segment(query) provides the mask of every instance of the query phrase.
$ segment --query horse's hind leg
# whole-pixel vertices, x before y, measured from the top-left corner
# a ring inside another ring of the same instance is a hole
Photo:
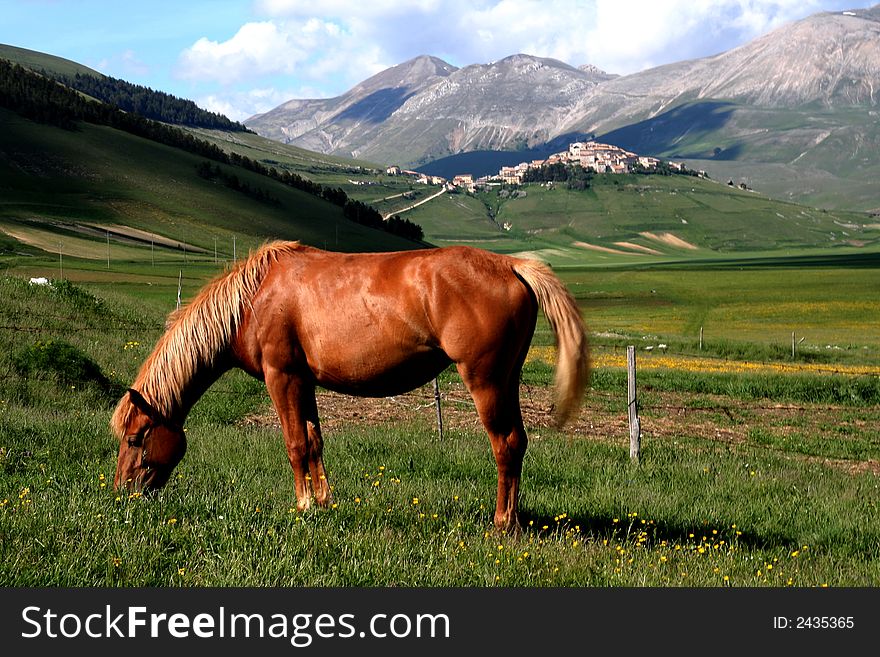
[[[304,383],[296,377],[279,371],[266,374],[266,386],[275,407],[281,423],[289,460],[294,476],[296,504],[298,510],[303,511],[311,506],[312,489],[314,488],[317,502],[322,505],[327,505],[330,500],[330,492],[322,459],[322,442],[319,429],[314,386]]]
[[[481,420],[489,436],[498,469],[498,482],[494,523],[497,529],[506,531],[519,529],[518,500],[523,458],[527,447],[527,437],[524,427],[518,397],[518,379],[500,384],[483,378],[459,364],[459,371],[473,398]]]

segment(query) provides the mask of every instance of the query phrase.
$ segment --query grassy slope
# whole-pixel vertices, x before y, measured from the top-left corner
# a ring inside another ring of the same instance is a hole
[[[534,251],[556,264],[646,264],[659,259],[727,256],[748,253],[792,252],[813,249],[843,249],[856,240],[866,250],[875,250],[880,241],[880,231],[870,225],[872,218],[860,213],[823,211],[771,199],[716,182],[681,176],[600,176],[586,192],[570,191],[560,187],[551,190],[536,184],[523,187],[524,197],[503,199],[494,191],[471,197],[460,195],[444,196],[414,210],[407,216],[424,226],[427,238],[438,243],[475,240],[496,251]],[[668,233],[696,246],[698,250],[676,247],[641,234],[646,232],[657,235]],[[578,241],[631,253],[627,255],[591,251],[575,245]],[[656,256],[640,254],[614,243],[624,241],[661,252]],[[513,226],[508,232],[498,227],[505,221]],[[489,210],[495,214],[495,224],[487,218]]]
[[[438,244],[473,241],[493,250],[532,252],[557,264],[643,264],[660,259],[702,257],[728,253],[837,247],[853,239],[876,245],[880,231],[850,227],[871,223],[870,218],[854,213],[823,213],[804,207],[772,201],[758,195],[691,178],[615,177],[601,179],[585,194],[530,186],[525,197],[505,201],[489,193],[474,197],[444,195],[406,215],[424,226],[427,238]],[[18,199],[50,217],[91,216],[106,222],[108,216],[127,217],[127,224],[151,229],[210,250],[216,237],[225,258],[229,256],[231,233],[246,220],[250,230],[261,236],[291,236],[278,208],[262,207],[236,193],[200,180],[189,190],[191,174],[180,169],[195,163],[169,163],[166,157],[147,167],[154,154],[129,146],[127,137],[104,146],[119,150],[120,164],[104,150],[93,148],[94,139],[83,149],[57,131],[46,140],[14,124],[18,134],[6,137],[18,157],[25,156],[24,175],[10,178],[10,186],[34,186],[33,170],[54,169],[53,194],[46,194],[45,174],[36,195]],[[383,175],[378,164],[320,155],[250,135],[194,130],[197,136],[270,165],[290,169],[326,185],[342,187],[352,198],[371,203],[384,214],[396,212],[436,190]],[[735,107],[724,121],[705,121],[706,130],[698,122],[676,144],[689,154],[711,152],[719,126],[734,134],[754,132],[752,123],[774,120],[779,130],[796,135],[777,148],[783,159],[801,152],[799,121],[785,113],[758,117]],[[301,197],[284,205],[289,215],[295,205],[298,216],[295,237],[319,245],[351,249],[407,248],[391,241],[387,246],[374,246],[375,240],[337,232],[338,219],[315,226],[316,201]],[[71,63],[38,53],[19,51],[10,54],[29,65],[58,69]],[[578,242],[619,250],[620,240],[658,252],[654,257],[625,247],[626,255],[585,249]],[[639,233],[672,234],[701,248],[697,251],[680,248]],[[835,118],[814,111],[810,129],[825,130]],[[219,206],[204,199],[206,185],[227,198],[238,197]],[[720,147],[747,157],[749,149],[730,136]],[[678,129],[675,121],[667,121],[662,132],[642,131],[655,141]],[[81,197],[72,205],[61,202],[51,209],[33,198],[68,199]],[[1,215],[21,218],[25,205],[7,204]],[[249,183],[267,191],[276,185],[242,172]],[[864,167],[851,159],[836,164],[856,176]],[[138,190],[116,190],[120,178],[137,181]],[[814,148],[804,156],[806,166],[822,154]],[[826,141],[840,146],[841,133],[835,131]],[[50,234],[35,242],[44,246],[57,238]],[[175,185],[166,185],[165,172],[175,173]],[[47,162],[36,162],[41,151],[51,154]],[[70,183],[71,173],[87,186]],[[498,227],[507,221],[513,228],[507,232]],[[80,152],[86,155],[84,163],[76,160]],[[96,183],[95,194],[84,189]],[[53,147],[63,151],[54,157]],[[412,199],[399,196],[408,191]]]
[[[0,43],[0,58],[9,60],[38,72],[46,71],[63,76],[75,76],[76,74],[91,75],[96,77],[103,78],[102,74],[88,67],[66,59],[43,53]]]
[[[494,251],[540,251],[540,255],[561,265],[576,262],[626,264],[652,260],[643,256],[622,256],[570,247],[576,240],[615,248],[613,241],[630,241],[675,257],[700,257],[720,253],[823,248],[840,249],[849,240],[862,240],[875,245],[880,237],[878,229],[856,230],[842,226],[877,223],[873,218],[860,212],[822,211],[798,203],[775,200],[765,195],[725,185],[727,177],[708,182],[688,177],[598,177],[591,191],[580,193],[558,189],[550,193],[536,185],[527,187],[527,197],[506,201],[491,193],[471,196],[461,194],[445,195],[404,215],[424,227],[428,240],[439,245],[461,242],[476,243]],[[393,213],[437,191],[436,187],[415,184],[402,177],[387,177],[377,164],[316,154],[256,136],[200,131],[201,135],[243,155],[290,169],[325,185],[340,187],[352,198],[370,203],[384,214]],[[758,164],[759,170],[786,170],[786,175],[775,180],[794,189],[818,186],[816,175],[826,184],[831,173],[815,168],[817,156],[815,149],[802,165],[817,173],[799,181],[790,181],[791,169],[783,164]],[[670,232],[705,249],[699,252],[670,248],[638,234],[645,232]],[[748,163],[711,161],[731,168],[733,180],[754,186],[763,180]],[[837,170],[846,165],[855,177],[847,189],[858,195],[863,171],[852,164],[840,162]],[[713,139],[691,135],[692,147],[705,150]],[[514,224],[510,233],[499,228],[504,221]],[[489,219],[488,210],[495,213],[496,224]],[[411,199],[399,197],[409,191]]]
[[[224,170],[275,199],[277,203],[262,202],[197,175],[196,167],[204,159],[105,127],[85,125],[75,132],[29,122],[9,112],[0,111],[4,129],[0,135],[0,176],[3,193],[0,203],[0,223],[9,230],[21,229],[21,221],[30,221],[30,230],[47,230],[46,242],[68,241],[64,254],[72,258],[78,255],[73,246],[87,238],[56,235],[67,222],[89,222],[101,225],[124,225],[151,231],[213,253],[216,238],[221,257],[230,258],[233,252],[232,236],[236,236],[237,255],[268,238],[296,239],[318,246],[356,251],[412,248],[412,243],[345,221],[338,207],[245,170],[225,166]],[[141,258],[150,257],[148,244]],[[7,252],[23,250],[7,245]],[[58,248],[45,248],[55,254]]]
[[[558,263],[577,261],[594,262],[632,262],[632,255],[624,258],[569,248],[574,240],[613,247],[613,241],[625,240],[658,250],[658,244],[637,233],[669,231],[708,250],[722,252],[824,247],[838,247],[849,239],[865,239],[874,243],[880,236],[880,230],[850,231],[835,223],[867,225],[876,221],[860,212],[822,211],[796,203],[775,200],[764,195],[727,186],[720,180],[709,182],[689,177],[611,177],[598,177],[591,192],[581,193],[558,189],[550,193],[536,185],[528,186],[526,198],[505,201],[492,194],[443,196],[405,215],[423,226],[430,241],[440,245],[462,241],[475,241],[490,249],[509,251],[551,249],[567,255]],[[200,135],[243,155],[288,168],[320,183],[342,188],[350,197],[373,204],[381,213],[393,213],[435,192],[438,188],[415,184],[402,177],[385,176],[378,164],[316,154],[256,136],[199,131]],[[659,247],[666,255],[693,256],[686,250]],[[501,231],[497,226],[509,220],[514,226],[511,232]],[[749,185],[754,185],[756,176],[745,176]],[[486,212],[494,211],[497,223],[493,223]],[[409,200],[398,196],[405,191],[413,195]],[[744,177],[733,176],[738,184]],[[552,261],[554,252],[545,254]]]
[[[820,207],[859,210],[878,210],[880,202],[875,183],[880,170],[876,155],[880,140],[876,107],[850,107],[758,108],[714,101],[688,104],[646,121],[621,128],[598,138],[642,153],[687,160],[690,166],[706,170],[717,179],[745,181],[752,187],[774,197]]]
[[[198,138],[213,143],[227,151],[235,152],[254,160],[300,172],[321,175],[356,175],[367,171],[374,172],[385,168],[379,164],[309,151],[289,144],[284,144],[252,133],[231,133],[225,131],[186,127]]]

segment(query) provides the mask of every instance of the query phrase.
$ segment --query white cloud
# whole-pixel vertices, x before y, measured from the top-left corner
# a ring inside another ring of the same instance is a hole
[[[398,0],[371,0],[367,2],[354,2],[350,0],[322,0],[318,3],[313,4],[299,0],[259,0],[255,3],[257,12],[271,16],[313,16],[318,13],[325,16],[348,17],[359,17],[384,16],[388,14],[400,14],[410,12],[414,10],[420,12],[433,11],[443,7],[453,7],[458,4],[464,4],[459,2],[440,2],[440,0],[409,0],[405,2]]]
[[[314,5],[297,0],[258,0],[257,10],[276,19],[304,20],[310,17],[339,24],[365,50],[369,43],[381,51],[373,60],[395,64],[420,54],[431,54],[452,60],[457,66],[492,61],[517,53],[553,57],[574,65],[593,63],[614,72],[627,73],[663,63],[720,52],[786,22],[833,4],[846,4],[846,0],[644,0],[625,2],[610,0],[424,0],[401,3],[397,0],[375,0],[369,3],[346,0],[326,0]],[[355,58],[350,63],[356,69],[363,69]],[[352,55],[361,51],[345,48]]]
[[[310,71],[300,71],[302,64],[323,58],[323,53],[333,53],[340,44],[344,44],[346,36],[343,29],[337,24],[312,18],[299,22],[287,22],[277,23],[272,21],[248,23],[241,27],[233,37],[223,42],[213,41],[203,37],[181,53],[176,73],[180,78],[196,80],[212,80],[225,84],[267,75],[282,74],[291,75],[295,73],[309,75]]]
[[[255,115],[264,113],[294,98],[321,98],[321,91],[315,88],[303,87],[295,89],[277,89],[273,87],[251,89],[246,91],[237,91],[225,89],[214,93],[201,96],[195,99],[196,104],[205,109],[222,114],[235,121],[243,121]]]
[[[470,31],[473,37],[460,51],[472,61],[486,62],[519,52],[559,59],[573,65],[592,63],[612,72],[629,73],[660,64],[722,51],[759,35],[789,20],[803,16],[819,9],[819,0],[674,0],[630,2],[615,0],[594,0],[588,3],[576,0],[501,0],[493,3],[464,3],[449,12],[455,18],[458,31]]]

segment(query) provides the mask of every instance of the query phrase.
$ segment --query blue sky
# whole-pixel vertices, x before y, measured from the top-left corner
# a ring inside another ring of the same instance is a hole
[[[291,99],[336,96],[377,72],[421,54],[435,55],[457,66],[490,62],[519,52],[559,59],[573,65],[591,63],[609,72],[625,74],[666,63],[708,55],[727,50],[789,22],[820,11],[836,11],[871,6],[876,0],[525,0],[211,0],[161,0],[133,3],[112,0],[0,0],[0,42],[68,58],[110,75],[190,99],[239,121]]]

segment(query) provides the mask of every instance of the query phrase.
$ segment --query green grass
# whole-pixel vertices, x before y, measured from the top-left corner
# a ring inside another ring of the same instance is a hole
[[[700,326],[704,335],[704,354],[758,360],[790,359],[791,332],[796,334],[798,358],[812,361],[880,363],[880,329],[874,319],[880,300],[880,267],[783,266],[785,261],[770,262],[764,267],[725,268],[697,265],[647,269],[621,268],[560,269],[560,274],[577,298],[590,329],[601,335],[618,335],[599,339],[612,346],[625,342],[647,346],[664,342],[682,352],[698,353]]]
[[[350,427],[333,436],[326,449],[337,508],[300,514],[292,510],[292,477],[276,432],[198,421],[189,423],[190,450],[169,488],[149,499],[116,494],[110,489],[115,457],[101,414],[84,411],[36,418],[27,411],[6,404],[2,421],[21,428],[18,441],[3,450],[1,582],[7,586],[266,586],[775,586],[862,585],[880,582],[876,476],[844,473],[789,458],[796,449],[776,453],[759,443],[732,450],[686,435],[675,443],[647,444],[638,469],[623,448],[546,433],[532,442],[525,464],[522,503],[526,525],[521,536],[500,535],[490,528],[495,471],[484,435],[464,432],[438,443],[427,426]]]
[[[77,74],[90,75],[97,77],[103,77],[101,73],[75,62],[48,54],[4,44],[0,44],[0,58],[9,60],[38,72],[47,71],[63,76],[73,76]]]

